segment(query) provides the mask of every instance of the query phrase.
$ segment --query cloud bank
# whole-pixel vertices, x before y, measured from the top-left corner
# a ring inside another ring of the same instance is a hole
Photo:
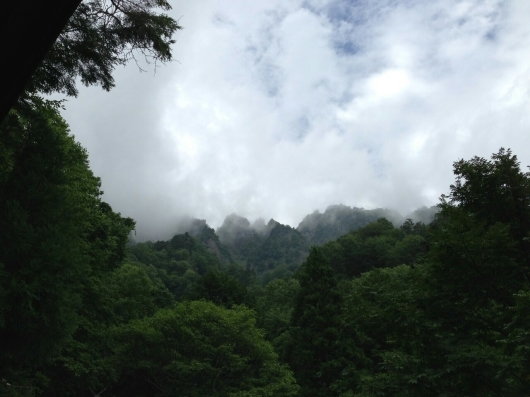
[[[487,157],[501,147],[511,147],[524,166],[530,164],[530,5],[527,1],[475,0],[392,1],[388,0],[328,1],[323,0],[250,2],[241,0],[173,3],[173,15],[183,26],[174,48],[175,62],[147,73],[140,73],[134,64],[116,71],[116,88],[108,94],[97,88],[82,89],[78,98],[67,101],[65,114],[74,134],[89,151],[92,169],[103,181],[104,198],[118,211],[137,220],[138,239],[163,238],[175,230],[179,218],[187,215],[207,220],[214,227],[220,226],[226,215],[235,212],[251,220],[261,217],[296,226],[309,213],[336,203],[367,208],[388,207],[407,213],[423,205],[432,206],[453,180],[452,161],[477,155]]]

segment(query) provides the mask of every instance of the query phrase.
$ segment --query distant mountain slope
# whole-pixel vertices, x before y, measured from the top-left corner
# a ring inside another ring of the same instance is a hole
[[[219,237],[221,243],[227,247],[236,261],[248,263],[249,260],[254,261],[259,254],[258,252],[264,240],[264,235],[261,231],[259,232],[253,228],[248,220],[235,214],[231,214],[226,217],[221,227],[217,229],[216,233]]]
[[[252,226],[248,220],[235,214],[231,214],[225,218],[222,226],[216,230],[222,244],[228,247],[236,260],[245,264],[250,269],[254,270],[259,274],[283,264],[290,265],[296,265],[301,264],[307,255],[309,246],[307,240],[295,229],[289,226],[281,224],[272,219],[266,224],[261,220],[256,221]]]
[[[310,245],[306,238],[299,232],[295,229],[287,225],[277,223],[265,239],[258,252],[258,256],[252,264],[259,273],[273,269],[280,265],[297,265],[302,263],[306,258],[308,254]]]
[[[406,219],[395,211],[387,209],[382,209],[366,210],[362,208],[352,207],[344,205],[334,205],[327,207],[324,213],[316,211],[311,214],[306,216],[296,229],[306,238],[310,245],[321,245],[329,241],[335,240],[346,233],[364,226],[381,218],[385,218],[392,222],[395,227],[401,225]]]
[[[386,218],[396,227],[401,226],[406,219],[395,211],[387,209],[378,209],[370,210],[342,205],[334,205],[329,207],[322,213],[317,211],[305,217],[296,229],[287,225],[282,224],[272,219],[267,224],[260,218],[251,224],[249,220],[234,213],[227,216],[221,226],[215,231],[207,225],[206,220],[191,219],[180,224],[180,233],[186,232],[201,242],[209,252],[214,253],[223,264],[238,263],[260,275],[282,266],[292,271],[306,259],[311,245],[321,245],[327,242],[336,240],[340,237],[376,221],[381,218]],[[407,216],[417,222],[430,223],[437,211],[437,207],[422,207]]]
[[[178,229],[180,233],[188,233],[203,244],[209,252],[215,254],[222,264],[229,264],[233,263],[233,259],[229,249],[221,243],[219,236],[215,233],[214,229],[209,227],[205,220],[191,218],[181,222]]]

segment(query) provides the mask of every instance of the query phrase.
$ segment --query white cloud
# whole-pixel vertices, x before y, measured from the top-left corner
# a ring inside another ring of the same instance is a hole
[[[107,200],[120,212],[138,219],[138,231],[157,238],[171,230],[179,214],[205,218],[216,227],[233,211],[250,218],[271,217],[295,226],[306,214],[336,203],[369,207],[388,206],[404,211],[435,203],[452,181],[452,161],[477,155],[488,156],[502,146],[511,147],[525,165],[530,163],[529,140],[530,116],[530,3],[520,0],[359,1],[275,1],[261,2],[208,0],[174,5],[174,14],[186,28],[176,36],[175,57],[179,62],[158,70],[156,75],[138,74],[133,65],[116,73],[117,87],[109,94],[93,89],[81,90],[80,98],[70,101],[66,115],[76,136],[89,148],[93,168],[102,178]]]
[[[395,69],[390,69],[371,77],[368,82],[369,95],[373,95],[377,98],[386,98],[395,96],[403,92],[410,85],[410,80],[406,71]]]

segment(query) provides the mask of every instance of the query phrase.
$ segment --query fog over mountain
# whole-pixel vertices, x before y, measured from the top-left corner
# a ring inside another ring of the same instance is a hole
[[[246,218],[233,213],[225,217],[221,226],[214,232],[205,220],[186,218],[180,221],[175,228],[175,234],[188,233],[195,237],[207,229],[216,234],[222,244],[230,246],[237,246],[240,242],[253,240],[260,241],[268,238],[276,226],[287,227],[297,231],[306,239],[309,244],[322,244],[328,241],[333,240],[351,231],[355,230],[379,219],[384,218],[392,222],[396,228],[401,226],[407,218],[414,222],[431,223],[439,209],[436,205],[429,208],[422,207],[404,217],[396,211],[385,209],[366,210],[362,208],[353,208],[343,205],[333,205],[327,207],[323,213],[317,210],[305,216],[303,220],[295,227],[284,225],[271,218],[266,224],[263,218],[259,218],[252,223]]]
[[[412,229],[419,231],[434,219],[439,207],[423,207],[408,215],[405,228],[405,218],[395,211],[384,209],[367,210],[343,205],[328,206],[323,213],[316,211],[306,216],[296,228],[282,224],[271,218],[266,224],[261,217],[251,224],[249,220],[234,213],[227,216],[220,227],[215,231],[203,220],[189,218],[179,223],[177,235],[174,239],[188,239],[190,235],[202,243],[205,248],[223,263],[228,265],[237,263],[259,275],[263,283],[274,277],[282,278],[292,274],[307,257],[311,246],[320,246],[366,227],[389,229],[396,227],[403,231]],[[166,244],[159,241],[154,245]]]
[[[91,167],[102,180],[105,200],[116,210],[137,220],[137,240],[168,238],[184,216],[205,219],[214,230],[221,226],[227,214],[235,213],[253,222],[262,216],[265,226],[270,218],[295,228],[307,215],[336,203],[365,209],[392,208],[404,216],[418,208],[435,205],[453,181],[452,162],[477,155],[488,158],[501,147],[512,148],[524,167],[530,163],[530,90],[530,2],[523,0],[435,0],[431,1],[393,0],[308,0],[252,2],[240,0],[207,0],[199,2],[172,2],[172,14],[185,29],[177,33],[174,54],[176,62],[161,67],[139,64],[148,72],[142,73],[134,63],[115,71],[116,88],[108,93],[97,87],[80,90],[78,98],[66,101],[64,114],[75,137],[89,150]]]

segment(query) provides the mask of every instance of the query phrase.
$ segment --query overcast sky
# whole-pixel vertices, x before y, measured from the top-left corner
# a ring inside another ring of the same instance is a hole
[[[391,207],[405,214],[423,205],[434,205],[453,181],[452,161],[477,155],[488,157],[502,146],[512,149],[525,167],[530,163],[530,0],[361,0],[357,1],[293,0],[205,0],[172,2],[172,14],[185,29],[177,33],[173,51],[176,62],[142,74],[134,64],[115,71],[116,87],[109,94],[96,87],[81,90],[78,98],[68,100],[64,114],[76,138],[89,150],[92,171],[102,178],[104,198],[116,210],[137,220],[138,239],[168,238],[182,214],[207,220],[212,227],[219,227],[226,215],[235,212],[253,221],[256,217],[271,218],[296,227],[306,214],[340,203],[364,208]]]

